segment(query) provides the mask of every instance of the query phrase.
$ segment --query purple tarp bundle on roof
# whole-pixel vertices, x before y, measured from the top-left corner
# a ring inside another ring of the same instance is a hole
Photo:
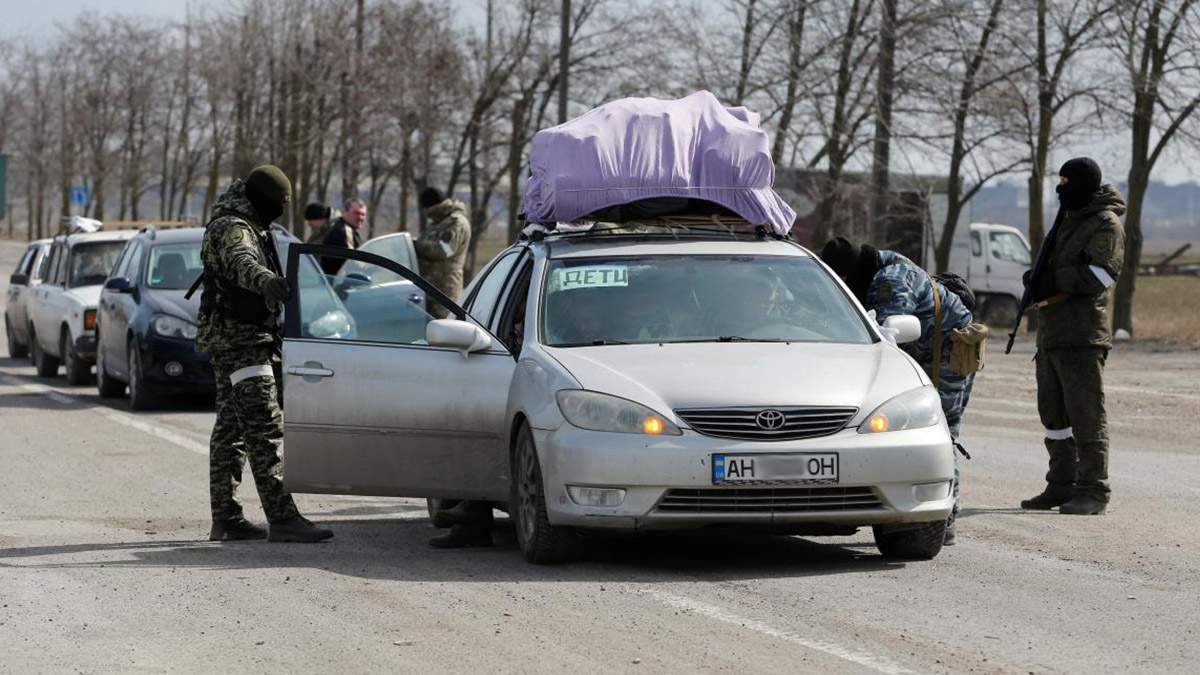
[[[604,208],[655,197],[685,197],[710,201],[724,206],[754,225],[767,225],[780,235],[789,232],[796,214],[772,189],[775,174],[766,133],[759,126],[759,116],[743,108],[725,108],[712,93],[701,91],[681,99],[628,98],[607,103],[561,125],[537,132],[533,138],[530,163],[531,172],[522,203],[529,223],[573,222]]]

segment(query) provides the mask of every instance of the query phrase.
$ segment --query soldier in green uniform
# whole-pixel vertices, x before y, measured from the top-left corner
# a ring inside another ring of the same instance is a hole
[[[1111,341],[1107,307],[1111,290],[1124,262],[1124,230],[1120,218],[1125,212],[1125,201],[1113,185],[1102,184],[1101,168],[1090,158],[1075,158],[1064,164],[1059,172],[1060,213],[1039,254],[1039,261],[1028,281],[1030,301],[1038,311],[1036,370],[1039,414],[1045,430],[1045,444],[1049,454],[1047,485],[1041,494],[1021,502],[1022,508],[1048,510],[1059,506],[1060,514],[1103,515],[1109,500],[1108,469],[1108,440],[1102,374]]]
[[[202,246],[203,287],[197,337],[197,350],[210,354],[216,377],[216,418],[210,442],[210,492],[213,523],[210,540],[257,539],[310,542],[331,538],[333,532],[315,526],[300,515],[291,496],[282,488],[282,419],[272,365],[281,306],[290,294],[287,282],[281,275],[268,228],[284,211],[291,197],[291,183],[278,167],[266,165],[255,168],[244,181],[236,180],[214,205],[212,220],[207,224]],[[247,455],[269,526],[269,532],[246,520],[236,494]]]
[[[464,278],[464,266],[471,236],[471,227],[464,204],[452,198],[445,197],[440,190],[430,187],[422,190],[417,202],[425,212],[429,223],[425,231],[414,243],[421,266],[422,276],[453,300],[462,294]],[[430,303],[430,312],[437,318],[446,318],[446,309],[435,303]]]

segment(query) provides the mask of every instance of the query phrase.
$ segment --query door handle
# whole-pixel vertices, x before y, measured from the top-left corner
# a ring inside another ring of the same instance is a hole
[[[334,371],[321,367],[315,367],[307,363],[305,366],[293,366],[288,368],[286,372],[291,375],[317,377],[333,377]]]

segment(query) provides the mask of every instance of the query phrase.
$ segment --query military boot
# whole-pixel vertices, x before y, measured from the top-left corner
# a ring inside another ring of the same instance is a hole
[[[1061,505],[1059,511],[1061,514],[1074,515],[1104,515],[1107,503],[1090,495],[1082,494],[1077,494],[1069,501]]]
[[[492,535],[490,527],[484,527],[469,525],[454,525],[447,533],[431,538],[428,543],[433,547],[442,549],[475,547],[489,547],[493,545]]]
[[[212,525],[209,536],[209,541],[257,540],[266,538],[268,534],[266,529],[256,525],[239,516],[234,518],[220,519],[214,519]]]
[[[323,541],[333,537],[333,532],[328,529],[318,527],[302,516],[297,516],[288,519],[270,524],[268,542],[287,542],[310,543]]]
[[[491,505],[485,502],[462,500],[449,509],[438,510],[434,515],[431,522],[437,528],[450,528],[456,525],[470,525],[481,524],[486,520],[490,522]]]
[[[1032,498],[1020,501],[1020,508],[1028,510],[1051,510],[1072,500],[1074,494],[1073,487],[1048,483],[1043,492]]]

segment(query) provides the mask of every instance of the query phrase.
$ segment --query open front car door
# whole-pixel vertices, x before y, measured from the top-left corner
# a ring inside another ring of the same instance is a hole
[[[507,500],[508,493],[506,402],[515,362],[504,345],[444,294],[409,269],[378,255],[335,247],[294,244],[288,248],[286,271],[292,294],[287,304],[283,347],[285,452],[284,483],[292,492]],[[355,261],[352,274],[325,276],[315,258]],[[424,294],[412,293],[414,283]]]

